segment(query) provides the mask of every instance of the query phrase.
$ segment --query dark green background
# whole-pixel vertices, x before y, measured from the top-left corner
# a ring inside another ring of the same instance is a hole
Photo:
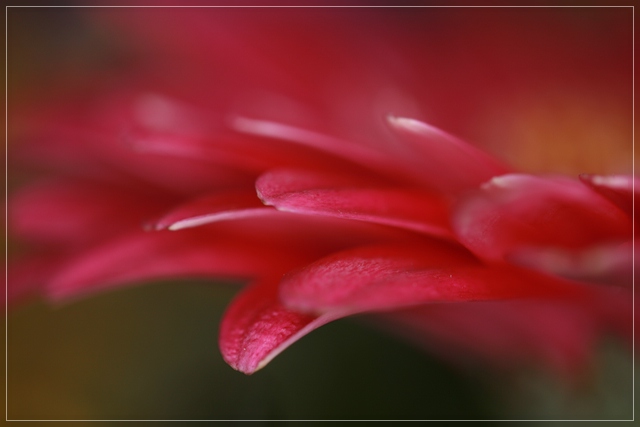
[[[66,306],[53,307],[37,303],[10,313],[8,326],[9,396],[9,419],[514,419],[585,419],[630,418],[631,404],[630,356],[614,344],[601,350],[599,370],[591,381],[575,386],[559,383],[540,372],[525,372],[509,375],[496,372],[464,372],[368,327],[365,322],[349,319],[327,325],[299,341],[262,370],[249,377],[234,371],[223,362],[217,347],[217,322],[237,287],[200,282],[154,284],[117,291]]]

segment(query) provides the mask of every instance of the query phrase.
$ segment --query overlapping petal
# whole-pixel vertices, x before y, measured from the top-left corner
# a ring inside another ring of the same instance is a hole
[[[390,127],[402,142],[405,153],[407,167],[412,168],[416,177],[431,187],[448,194],[454,194],[476,187],[483,182],[497,175],[502,175],[508,171],[507,167],[478,149],[439,129],[415,119],[390,116],[388,120]],[[424,166],[427,161],[429,166]]]
[[[590,245],[606,242],[621,242],[631,238],[631,219],[616,206],[578,181],[565,178],[545,178],[526,175],[511,174],[493,178],[480,189],[462,200],[456,208],[452,216],[453,227],[459,240],[479,257],[490,260],[503,260],[517,249],[550,247],[572,250],[584,249]]]
[[[260,177],[256,184],[258,194],[265,204],[275,206],[278,210],[313,215],[322,215],[364,221],[388,225],[428,234],[445,237],[451,237],[448,214],[448,202],[441,197],[431,193],[412,189],[388,187],[384,183],[375,185],[378,180],[350,175],[311,173],[307,171],[280,170],[267,172]]]
[[[610,328],[630,336],[633,206],[639,195],[633,177],[584,175],[578,180],[510,174],[510,169],[475,147],[416,118],[470,131],[466,112],[490,107],[484,86],[528,96],[544,79],[533,58],[525,58],[512,68],[493,49],[506,35],[498,27],[491,41],[473,47],[478,57],[469,61],[460,31],[469,24],[452,27],[446,35],[457,49],[439,51],[441,42],[426,31],[414,36],[426,15],[412,22],[381,19],[376,11],[358,12],[365,26],[353,25],[354,11],[255,10],[223,9],[204,12],[188,9],[110,9],[97,19],[136,35],[133,45],[145,52],[136,70],[117,84],[105,80],[104,91],[27,114],[31,119],[11,128],[25,140],[11,155],[56,176],[56,181],[26,188],[10,202],[12,232],[57,250],[36,252],[14,271],[9,296],[20,296],[46,284],[46,294],[58,302],[135,282],[187,276],[242,278],[252,283],[235,298],[221,323],[220,346],[226,362],[244,373],[254,373],[297,339],[328,322],[351,314],[370,313],[387,316],[415,339],[433,342],[436,352],[452,347],[507,365],[518,360],[539,359],[562,373],[581,368],[600,332]],[[449,72],[458,73],[455,92],[437,83]],[[466,71],[484,62],[492,64],[469,80]],[[502,18],[487,9],[484,22],[500,22]],[[438,57],[451,59],[453,67],[436,67]],[[547,37],[524,45],[544,45],[547,54]],[[624,287],[594,285],[587,282],[628,285]],[[514,81],[501,82],[508,69]]]
[[[277,294],[277,288],[278,280],[268,279],[252,285],[240,293],[227,309],[221,324],[219,341],[222,354],[225,361],[234,368],[249,375],[262,368],[291,344],[315,329],[342,316],[335,314],[326,314],[318,316],[298,313],[285,308],[280,301]]]
[[[554,281],[537,273],[504,265],[486,266],[462,249],[442,242],[432,242],[428,244],[394,244],[359,247],[330,255],[286,276],[281,285],[281,297],[287,306],[304,312],[321,313],[336,310],[346,310],[352,313],[396,309],[402,307],[428,303],[533,298],[570,298],[583,296],[581,288],[568,282]]]
[[[263,205],[253,191],[241,190],[218,192],[209,195],[194,199],[176,207],[156,222],[154,226],[159,230],[163,229],[176,230],[198,226],[219,221],[244,218],[270,214],[274,210]]]
[[[590,365],[591,351],[599,333],[598,322],[589,310],[566,301],[519,301],[509,300],[431,304],[385,314],[383,318],[400,330],[408,339],[441,356],[465,366],[483,367],[488,364],[509,368],[544,365],[566,378],[575,379]],[[473,358],[468,357],[469,352],[473,354]]]
[[[171,197],[156,197],[152,194],[136,192],[133,188],[125,188],[87,180],[60,179],[56,181],[50,180],[24,187],[12,197],[8,204],[9,222],[13,232],[23,238],[42,243],[57,244],[63,243],[67,246],[75,246],[87,244],[109,237],[114,233],[126,229],[139,229],[144,222],[158,210],[167,209],[175,199]],[[145,198],[145,203],[139,203],[141,198]]]
[[[283,263],[288,263],[290,258],[281,256],[277,251],[271,251],[272,256],[265,256],[262,250],[253,245],[238,241],[236,236],[198,230],[197,232],[174,233],[169,231],[155,232],[137,232],[108,242],[70,261],[68,267],[64,268],[53,278],[48,288],[48,295],[55,300],[62,300],[120,286],[137,281],[184,276],[199,277],[248,277],[270,271]]]
[[[639,206],[640,200],[640,179],[633,176],[620,175],[606,176],[587,174],[582,174],[580,177],[581,181],[606,198],[618,206],[631,217],[633,216],[633,205]]]

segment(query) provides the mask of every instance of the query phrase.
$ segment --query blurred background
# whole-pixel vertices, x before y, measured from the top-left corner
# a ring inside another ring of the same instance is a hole
[[[371,328],[361,319],[347,319],[326,326],[298,342],[261,371],[249,377],[232,370],[222,360],[217,347],[217,328],[223,311],[238,287],[228,283],[196,280],[138,285],[59,307],[37,300],[10,310],[7,319],[8,419],[631,419],[632,406],[632,359],[629,349],[614,341],[601,342],[592,370],[578,383],[567,384],[534,369],[518,372],[474,372],[451,365]],[[420,118],[477,144],[521,170],[538,173],[631,173],[633,162],[632,10],[628,8],[416,9],[350,10],[346,19],[372,19],[400,22],[406,33],[421,37],[414,48],[423,53],[423,92],[415,95],[421,102]],[[95,10],[72,8],[9,8],[7,19],[9,135],[12,113],[32,104],[62,100],[70,94],[93,90],[112,74],[123,73],[143,60],[130,36],[100,18]],[[9,157],[9,188],[19,183],[23,171],[13,168]]]

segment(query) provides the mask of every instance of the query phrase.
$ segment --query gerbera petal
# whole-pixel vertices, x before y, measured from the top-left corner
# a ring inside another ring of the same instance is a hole
[[[250,374],[262,368],[281,352],[297,340],[317,328],[342,316],[331,314],[316,316],[297,313],[287,309],[279,302],[277,295],[277,280],[265,280],[246,289],[237,296],[227,309],[220,327],[219,343],[222,355],[225,361],[234,368],[246,374]]]
[[[370,186],[371,180],[363,181],[353,177],[341,176],[334,174],[322,174],[288,170],[269,171],[260,177],[256,183],[258,194],[265,204],[275,206],[278,210],[298,213],[329,216],[370,222],[398,227],[429,234],[446,237],[451,237],[447,212],[447,203],[440,197],[423,191],[382,187],[364,187],[364,181]]]
[[[340,219],[294,215],[266,207],[267,214],[246,218],[228,218],[233,220],[176,231],[165,230],[144,232],[140,231],[116,237],[72,260],[54,279],[50,285],[50,295],[56,299],[87,293],[132,282],[157,278],[183,276],[202,276],[250,278],[283,273],[334,251],[360,244],[366,244],[374,241],[409,240],[401,231],[364,223],[355,224]]]
[[[632,241],[621,243],[614,243],[592,246],[582,250],[569,250],[557,248],[526,248],[518,249],[509,254],[509,262],[575,280],[631,286],[633,280],[634,250]],[[636,249],[635,254],[636,260],[640,255]]]
[[[534,366],[542,363],[567,378],[574,378],[586,367],[599,331],[597,319],[587,310],[570,302],[546,301],[515,301],[509,300],[460,303],[431,304],[383,314],[384,320],[389,321],[409,339],[446,358],[467,365],[489,365],[503,369],[510,369],[527,365]]]
[[[245,184],[252,178],[246,171],[240,170],[232,163],[217,162],[214,168],[206,155],[174,156],[163,144],[179,145],[183,142],[189,150],[189,137],[160,134],[151,136],[149,132],[143,132],[127,121],[108,122],[88,127],[84,122],[90,122],[86,113],[72,109],[51,114],[54,118],[40,119],[38,114],[26,119],[19,137],[24,140],[11,150],[13,158],[62,172],[66,175],[86,177],[96,180],[120,183],[132,187],[158,187],[166,192],[193,194],[238,183]],[[145,144],[163,147],[155,150],[145,149]]]
[[[390,172],[396,174],[403,169],[390,162],[389,157],[367,147],[319,133],[285,124],[266,120],[259,120],[242,117],[235,117],[230,122],[232,127],[237,131],[252,135],[289,142],[304,147],[308,147],[316,150],[334,155],[365,167]]]
[[[159,230],[163,229],[176,230],[198,226],[222,220],[233,219],[256,216],[266,213],[274,209],[265,207],[260,201],[253,191],[236,190],[238,191],[217,192],[207,196],[191,200],[175,208],[155,223],[155,228]]]
[[[71,261],[67,267],[57,274],[49,285],[48,292],[50,297],[58,300],[93,292],[137,281],[180,276],[203,276],[247,278],[258,276],[297,265],[296,254],[284,254],[272,247],[268,250],[255,242],[243,240],[233,233],[225,233],[220,230],[213,232],[200,228],[195,230],[143,232],[134,233],[108,242]]]
[[[386,310],[430,302],[457,301],[494,300],[509,298],[551,297],[560,298],[579,295],[578,291],[570,284],[546,278],[537,273],[509,266],[484,266],[462,249],[439,242],[428,244],[378,245],[360,247],[332,254],[284,277],[281,286],[281,298],[287,307],[309,313],[321,313],[333,310],[346,310],[353,313],[375,310]]]
[[[631,219],[610,202],[578,181],[562,178],[541,178],[528,175],[512,174],[493,178],[478,191],[463,199],[453,213],[453,227],[460,241],[480,257],[492,260],[500,260],[515,250],[531,247],[552,247],[576,250],[595,244],[631,239]]]
[[[66,179],[58,179],[41,182],[24,188],[12,197],[8,204],[10,229],[16,235],[36,241],[48,243],[62,242],[66,245],[86,244],[110,235],[123,229],[138,227],[143,220],[159,209],[165,209],[171,199],[165,200],[147,193],[143,195],[127,189],[95,182]],[[141,196],[145,199],[145,203],[139,203]]]
[[[432,188],[445,192],[457,193],[475,187],[494,176],[507,173],[508,169],[490,156],[474,147],[439,129],[415,119],[389,116],[388,121],[392,130],[404,144],[407,165],[414,168],[415,174],[424,182]]]
[[[581,174],[580,180],[594,190],[611,201],[622,209],[631,217],[633,214],[633,205],[640,206],[640,179],[631,176],[619,175],[605,176],[586,174]]]
[[[64,254],[58,253],[45,252],[38,254],[32,254],[18,257],[9,260],[6,271],[7,276],[6,287],[6,295],[4,292],[0,293],[0,300],[5,303],[4,307],[10,308],[17,304],[37,295],[38,296],[42,295],[43,285],[54,273],[66,259]]]

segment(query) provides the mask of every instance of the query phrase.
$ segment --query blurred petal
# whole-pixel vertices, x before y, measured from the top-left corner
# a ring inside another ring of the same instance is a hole
[[[163,229],[176,230],[198,226],[222,220],[235,219],[260,215],[273,210],[264,206],[256,196],[254,191],[238,190],[239,191],[217,192],[207,196],[191,200],[175,208],[155,223],[155,228],[159,230]]]
[[[632,176],[619,175],[605,176],[582,174],[580,177],[581,181],[600,194],[605,197],[625,211],[632,218],[634,204],[640,207],[640,180]]]
[[[367,223],[355,224],[340,219],[299,216],[264,207],[267,213],[257,216],[233,216],[226,221],[175,231],[164,230],[147,232],[141,231],[118,236],[69,260],[67,266],[54,277],[49,287],[50,296],[56,300],[122,285],[136,281],[184,276],[252,278],[283,273],[334,251],[379,240],[395,240],[406,238],[401,232]]]
[[[543,364],[568,378],[574,378],[586,368],[593,350],[598,329],[596,319],[585,309],[567,302],[549,301],[491,301],[482,302],[432,304],[384,314],[384,319],[390,322],[409,339],[450,360],[478,368],[488,364],[494,368],[506,369]],[[469,353],[474,354],[473,358],[468,357]]]
[[[525,248],[552,247],[577,250],[597,243],[623,241],[631,238],[631,221],[620,209],[579,182],[562,178],[542,178],[526,175],[512,174],[494,178],[476,192],[463,199],[453,213],[453,227],[460,241],[482,259],[499,260],[517,250]]]
[[[138,281],[154,279],[190,276],[248,278],[262,275],[296,265],[299,260],[295,254],[285,255],[272,247],[268,251],[254,241],[247,241],[232,233],[209,232],[198,229],[177,232],[165,231],[135,233],[108,242],[71,261],[68,266],[55,276],[48,288],[49,296],[58,300],[81,295]]]
[[[575,297],[581,294],[580,288],[522,269],[506,266],[484,266],[460,248],[437,242],[430,244],[381,245],[360,247],[333,254],[285,276],[281,286],[281,298],[287,307],[309,313],[320,313],[335,310],[345,310],[351,313],[394,309],[431,302],[491,300],[538,297],[555,298]]]
[[[526,248],[513,251],[508,258],[509,262],[575,280],[613,284],[631,287],[633,281],[634,253],[634,246],[630,241],[623,243],[591,246],[583,250],[573,251],[555,248]],[[635,250],[636,260],[640,254]]]
[[[443,199],[428,193],[404,188],[368,187],[361,187],[363,181],[334,174],[316,174],[305,172],[286,170],[270,171],[261,176],[256,184],[258,194],[265,204],[275,206],[277,210],[314,215],[323,215],[382,224],[439,236],[450,237],[447,210],[447,205]],[[366,184],[371,185],[371,179]]]
[[[43,286],[52,276],[64,261],[65,257],[59,253],[43,253],[9,259],[6,272],[7,274],[6,293],[1,293],[2,302],[6,303],[3,307],[11,308],[20,303],[30,298],[42,295],[43,291]]]
[[[287,141],[303,147],[308,147],[352,162],[358,165],[368,168],[397,174],[402,172],[403,168],[392,162],[390,158],[378,152],[346,140],[337,139],[330,136],[284,124],[265,120],[258,120],[241,117],[235,117],[231,122],[231,126],[238,131],[249,134],[282,141]]]
[[[341,316],[330,314],[316,316],[301,314],[288,310],[278,301],[277,292],[278,280],[268,280],[250,286],[239,294],[229,306],[221,323],[219,341],[221,352],[225,361],[234,368],[246,374],[250,374],[262,368],[281,352],[297,340],[317,328]]]
[[[94,182],[65,179],[44,181],[24,188],[12,197],[8,204],[9,214],[9,225],[13,233],[29,240],[50,243],[63,243],[67,245],[86,244],[102,238],[108,237],[124,228],[139,228],[141,223],[151,214],[169,205],[170,200],[163,200],[147,193],[142,195],[130,190]],[[145,197],[145,203],[139,203],[140,197]]]
[[[447,133],[432,126],[414,119],[389,116],[388,121],[391,129],[406,147],[407,166],[412,167],[416,170],[417,176],[432,188],[445,192],[458,193],[467,189],[475,187],[494,176],[503,174],[507,172],[507,168],[485,153]]]

